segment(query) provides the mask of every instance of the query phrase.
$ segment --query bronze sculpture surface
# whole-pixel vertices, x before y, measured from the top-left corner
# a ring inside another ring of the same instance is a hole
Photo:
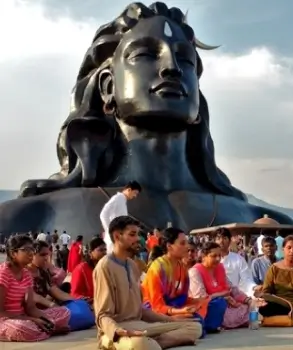
[[[100,209],[107,199],[105,193],[113,193],[133,179],[138,181],[144,189],[143,193],[129,209],[149,227],[171,222],[187,229],[204,226],[212,223],[219,224],[237,221],[252,222],[266,212],[282,223],[292,223],[285,215],[248,204],[244,194],[232,186],[228,178],[215,164],[214,147],[209,127],[209,114],[207,102],[199,87],[199,81],[203,68],[197,49],[215,49],[200,42],[195,36],[192,28],[187,24],[185,16],[179,8],[169,8],[163,3],[158,2],[148,7],[140,3],[132,3],[113,21],[99,28],[84,58],[73,90],[69,116],[62,126],[58,137],[57,150],[61,171],[46,180],[28,180],[21,186],[20,197],[27,197],[2,205],[0,209],[6,220],[0,219],[0,230],[4,231],[17,229],[12,221],[33,207],[39,212],[38,219],[24,219],[23,230],[53,225],[69,230],[70,220],[63,212],[74,201],[72,209],[76,221],[81,208],[86,211],[83,219],[92,224],[80,227],[88,227],[87,231],[98,230]]]

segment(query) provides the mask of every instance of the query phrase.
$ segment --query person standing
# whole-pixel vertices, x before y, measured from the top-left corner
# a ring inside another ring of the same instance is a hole
[[[284,239],[279,231],[276,232],[276,237],[275,241],[277,246],[276,256],[278,260],[280,260],[284,258],[283,245]]]
[[[64,232],[60,235],[60,238],[59,238],[62,244],[62,246],[66,246],[67,247],[69,245],[71,237],[66,231],[62,231]]]
[[[47,236],[42,229],[41,231],[37,236],[36,240],[38,241],[42,241],[46,242],[47,240]]]
[[[260,234],[257,239],[256,242],[258,254],[258,258],[259,257],[263,255],[262,243],[263,239],[267,236],[264,235],[264,231],[262,230],[261,230]]]
[[[159,240],[161,236],[162,238],[162,229],[158,228],[156,228],[153,230],[153,234],[151,234],[148,238],[146,243],[149,254],[155,246],[159,245]]]
[[[69,273],[72,273],[76,266],[82,261],[83,255],[83,237],[82,235],[78,235],[75,242],[71,245],[69,252],[68,260],[68,264],[67,269]]]
[[[67,246],[65,245],[61,247],[60,251],[61,265],[61,269],[62,267],[64,271],[67,271],[68,269],[68,264],[69,250]]]
[[[135,181],[130,182],[123,188],[122,192],[118,192],[116,195],[112,196],[109,200],[104,206],[100,214],[100,219],[105,233],[104,240],[107,246],[107,252],[111,253],[113,246],[109,233],[109,225],[111,221],[117,217],[122,216],[128,216],[127,201],[136,198],[142,189],[139,183]]]

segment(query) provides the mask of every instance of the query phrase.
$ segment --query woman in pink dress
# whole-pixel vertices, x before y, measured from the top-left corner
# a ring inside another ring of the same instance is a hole
[[[237,328],[248,325],[250,304],[252,300],[246,295],[240,291],[237,287],[233,287],[227,279],[226,273],[224,267],[220,262],[221,258],[221,253],[220,246],[213,242],[207,242],[202,249],[202,262],[194,265],[194,267],[189,270],[190,284],[190,296],[197,298],[211,297],[212,299],[219,298],[224,298],[227,302],[228,306],[224,315],[223,328],[230,329]]]
[[[17,235],[9,238],[6,244],[7,261],[0,265],[0,341],[33,342],[48,339],[51,335],[68,330],[68,324],[70,316],[69,310],[64,307],[59,307],[58,309],[52,308],[45,310],[39,310],[34,303],[33,290],[33,280],[31,274],[25,267],[32,261],[34,249],[32,240],[26,235]]]

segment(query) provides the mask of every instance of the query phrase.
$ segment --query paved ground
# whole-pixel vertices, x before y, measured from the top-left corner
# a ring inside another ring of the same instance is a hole
[[[202,341],[195,347],[184,347],[176,348],[176,350],[190,350],[194,349],[199,350],[293,350],[293,335],[292,328],[264,328],[257,331],[252,331],[248,329],[244,329],[235,331],[227,331],[217,335],[213,335]],[[47,341],[33,344],[29,343],[3,343],[0,346],[0,350],[52,350],[55,348],[59,350],[91,350],[96,349],[96,333],[94,329],[72,333],[66,336],[53,338]]]

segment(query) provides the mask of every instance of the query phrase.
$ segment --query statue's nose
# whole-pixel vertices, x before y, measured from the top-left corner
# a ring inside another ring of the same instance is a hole
[[[178,63],[175,56],[172,52],[165,52],[165,57],[162,63],[162,66],[160,70],[160,77],[164,79],[169,77],[170,78],[181,78],[183,73],[182,70],[178,64]]]
[[[160,74],[161,78],[169,78],[167,77],[174,78],[181,78],[182,76],[182,72],[181,68],[175,66],[173,67],[165,67],[160,70]]]

